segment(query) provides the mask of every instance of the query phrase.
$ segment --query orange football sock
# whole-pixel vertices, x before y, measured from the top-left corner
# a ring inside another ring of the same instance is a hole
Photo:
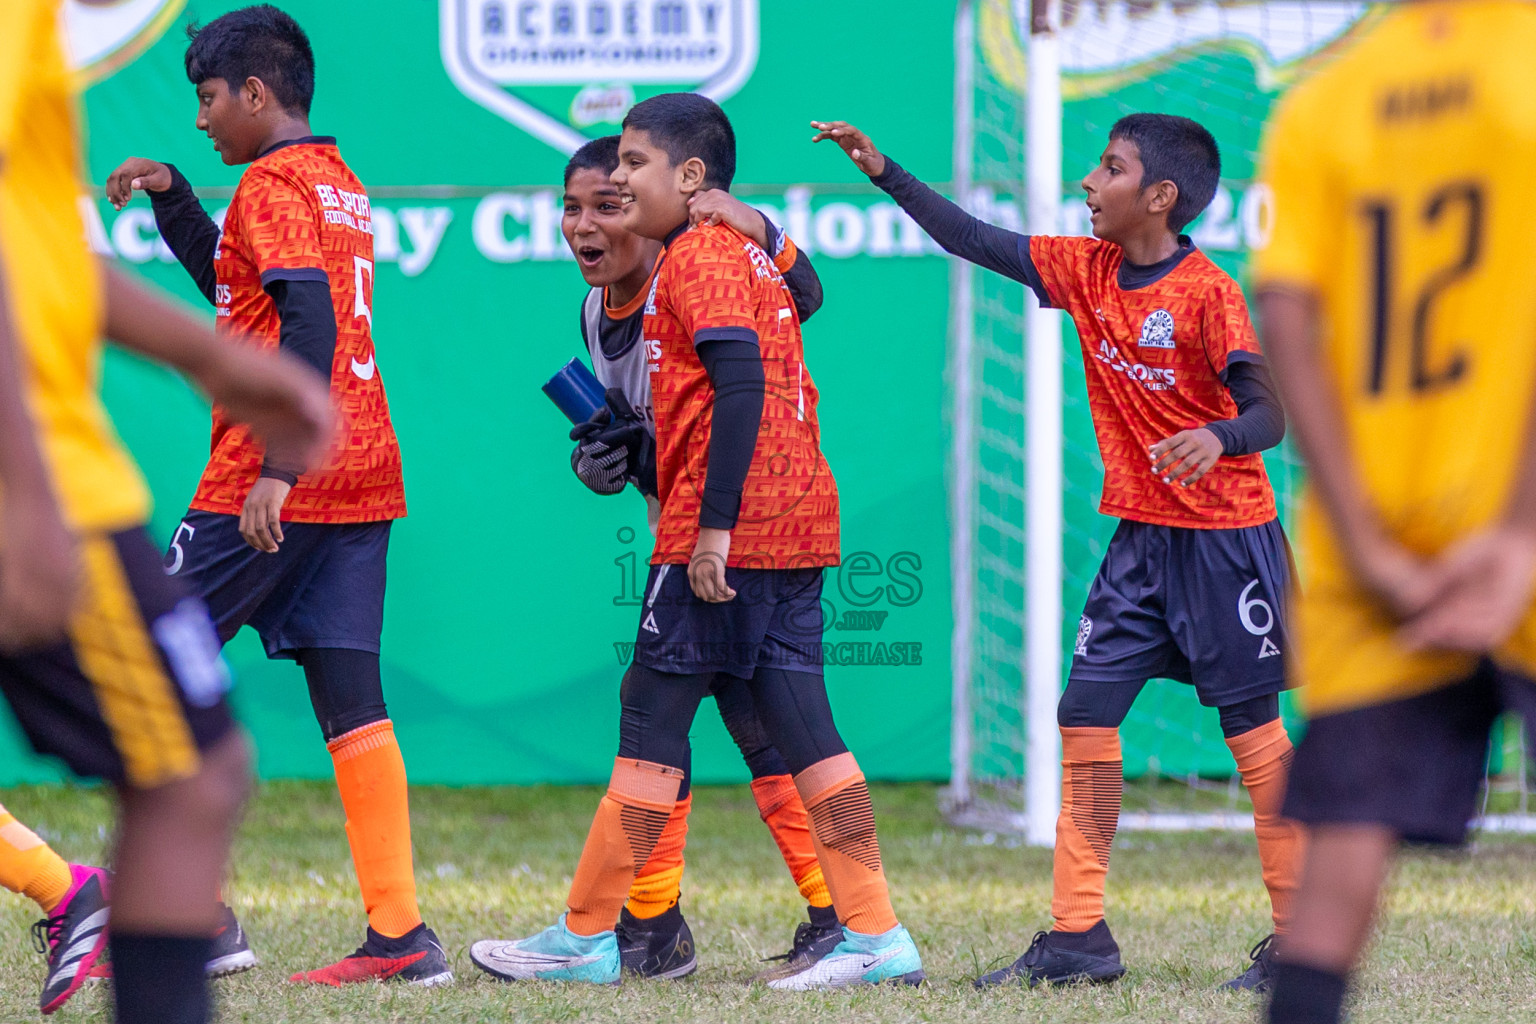
[[[37,902],[45,914],[52,912],[68,891],[73,881],[68,864],[39,837],[0,805],[0,884],[11,891],[23,894]]]
[[[643,919],[656,917],[676,905],[680,897],[680,884],[684,869],[684,852],[692,797],[692,793],[677,802],[649,858],[631,884],[626,908],[635,917]]]
[[[1271,899],[1274,927],[1277,934],[1285,929],[1304,851],[1304,831],[1299,824],[1280,815],[1289,767],[1293,757],[1293,748],[1281,720],[1277,719],[1227,740],[1254,808],[1254,824],[1263,881]]]
[[[811,906],[822,908],[830,906],[832,901],[811,837],[806,810],[791,775],[775,775],[753,779],[751,789],[762,819],[767,825],[800,892]]]
[[[1123,765],[1118,729],[1099,727],[1062,727],[1063,770],[1061,808],[1058,817],[1053,867],[1053,931],[1083,932],[1103,920],[1105,885],[1112,843],[1117,829],[1123,790]]]
[[[568,899],[567,927],[578,935],[591,936],[614,928],[636,874],[649,860],[678,804],[677,794],[684,776],[680,769],[646,761],[616,758],[607,791],[600,801],[576,870]]]
[[[891,904],[886,877],[883,870],[873,811],[866,782],[853,755],[847,752],[816,762],[793,778],[806,810],[813,846],[840,921],[853,930],[867,934],[882,934],[899,924]]]
[[[422,922],[417,902],[413,870],[411,834],[405,766],[390,719],[385,719],[348,732],[327,743],[346,817],[346,831],[370,926],[385,937],[401,937]]]

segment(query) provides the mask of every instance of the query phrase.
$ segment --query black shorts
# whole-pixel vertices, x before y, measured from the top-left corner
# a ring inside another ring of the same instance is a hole
[[[653,565],[646,585],[633,661],[658,671],[679,674],[723,672],[749,680],[760,666],[822,674],[823,607],[821,602],[822,568],[768,569],[726,568],[726,582],[738,592],[730,602],[708,603],[693,594],[685,565]]]
[[[227,643],[242,625],[250,624],[259,634],[269,658],[292,658],[299,649],[338,648],[380,652],[390,521],[355,524],[282,523],[284,540],[276,554],[263,553],[249,546],[239,532],[237,516],[190,509],[177,527],[164,559],[164,572],[183,581],[207,603],[221,641]]]
[[[1202,705],[1223,707],[1286,689],[1285,661],[1286,635],[1284,600],[1291,580],[1289,549],[1278,520],[1252,527],[1210,530],[1168,527],[1121,520],[1091,587],[1079,625],[1069,677],[1074,680],[1113,682],[1167,678],[1193,685]]]
[[[1488,759],[1492,726],[1505,711],[1522,713],[1528,726],[1536,721],[1536,683],[1484,661],[1470,678],[1417,696],[1315,717],[1297,748],[1289,776],[1283,814],[1305,824],[1380,824],[1393,830],[1406,841],[1455,845],[1465,841],[1468,824],[1476,815]]]
[[[88,536],[81,538],[82,590],[68,641],[54,646],[0,658],[0,687],[36,752],[59,757],[76,774],[149,789],[197,773],[201,754],[224,738],[234,726],[225,698],[231,680],[205,606],[178,582],[165,578],[157,548],[142,529]]]

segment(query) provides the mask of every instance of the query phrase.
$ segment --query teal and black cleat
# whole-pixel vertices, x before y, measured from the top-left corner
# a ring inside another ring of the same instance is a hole
[[[1250,965],[1242,974],[1223,984],[1221,988],[1234,991],[1249,991],[1261,994],[1267,993],[1272,985],[1276,934],[1270,934],[1253,947],[1249,954]]]
[[[533,936],[519,940],[484,940],[474,943],[470,952],[471,961],[483,971],[505,981],[561,981],[608,985],[618,985],[621,972],[620,950],[614,930],[604,931],[592,936],[580,936],[566,928],[566,915],[562,914],[556,924]]]
[[[767,981],[768,987],[783,990],[825,990],[886,983],[920,985],[927,979],[916,946],[905,928],[898,926],[882,934],[870,936],[844,927],[844,939],[825,956],[795,972],[782,974]]]

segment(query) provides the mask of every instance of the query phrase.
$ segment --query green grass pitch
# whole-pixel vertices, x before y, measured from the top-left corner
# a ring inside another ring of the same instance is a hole
[[[867,1022],[1257,1021],[1255,1000],[1214,990],[1244,965],[1246,949],[1267,931],[1267,909],[1251,835],[1121,835],[1110,877],[1108,911],[1130,973],[1114,987],[973,993],[968,978],[1017,955],[1048,921],[1050,853],[951,829],[938,817],[933,786],[872,786],[896,908],[919,944],[932,983],[924,989],[817,994],[777,993],[748,983],[761,958],[785,950],[803,908],[745,786],[700,789],[692,816],[683,906],[699,943],[701,970],[683,982],[630,982],[616,990],[497,983],[471,966],[466,949],[475,938],[524,936],[554,921],[599,793],[592,788],[413,789],[418,890],[424,911],[450,953],[457,979],[451,988],[420,991],[379,984],[336,990],[289,986],[286,977],[350,951],[362,938],[363,921],[336,796],[328,784],[274,783],[263,786],[249,809],[238,844],[229,895],[263,963],[254,971],[215,984],[224,1022],[461,1022],[564,1021],[855,1024]],[[1536,990],[1536,843],[1501,838],[1481,840],[1468,855],[1409,855],[1399,867],[1383,927],[1358,991],[1353,1020],[1364,1022],[1529,1021]],[[28,788],[0,792],[0,800],[69,857],[100,857],[111,805],[98,790]],[[25,934],[37,908],[19,896],[0,900],[0,1023],[34,1020],[42,963]],[[52,1019],[62,1022],[107,1020],[106,992],[85,990]]]

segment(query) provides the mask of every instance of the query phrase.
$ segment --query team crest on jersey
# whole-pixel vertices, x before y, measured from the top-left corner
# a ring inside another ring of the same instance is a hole
[[[1087,652],[1087,646],[1094,624],[1092,619],[1086,616],[1081,616],[1074,647],[1074,655],[1086,656]]]
[[[562,152],[571,153],[591,137],[613,133],[629,108],[637,101],[662,92],[694,91],[719,101],[733,95],[749,79],[757,63],[759,40],[758,0],[538,0],[440,0],[440,54],[451,80],[467,97]]]
[[[1170,313],[1164,309],[1156,309],[1143,322],[1138,346],[1165,349],[1173,349],[1175,345],[1174,339],[1175,323]]]

